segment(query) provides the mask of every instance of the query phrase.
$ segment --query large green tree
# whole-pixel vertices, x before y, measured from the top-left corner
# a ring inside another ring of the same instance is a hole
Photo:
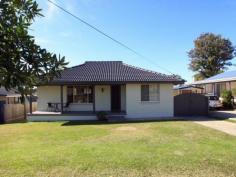
[[[0,3],[0,86],[4,86],[6,89],[17,88],[23,96],[36,85],[40,82],[46,82],[50,80],[54,77],[59,76],[60,72],[65,68],[67,64],[64,57],[57,56],[40,47],[40,46],[36,44],[33,36],[28,33],[30,26],[34,20],[34,18],[38,16],[42,16],[40,13],[41,9],[39,9],[38,4],[33,0],[1,0]]]
[[[234,53],[235,49],[230,40],[224,38],[220,35],[216,35],[212,33],[205,33],[201,35],[194,41],[194,49],[193,49],[188,52],[188,56],[190,57],[190,61],[189,68],[197,74],[194,75],[195,79],[195,80],[199,80],[207,78],[217,74],[223,72],[227,67],[232,65],[231,61],[234,57]]]

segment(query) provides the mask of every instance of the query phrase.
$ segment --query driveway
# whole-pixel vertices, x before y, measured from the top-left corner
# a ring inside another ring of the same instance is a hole
[[[236,123],[233,123],[221,120],[217,120],[209,118],[201,118],[197,119],[193,119],[193,123],[194,122],[201,125],[211,128],[224,132],[231,135],[236,136]]]
[[[214,118],[229,119],[236,120],[236,111],[234,110],[223,110],[221,111],[210,111],[209,113],[210,117]]]

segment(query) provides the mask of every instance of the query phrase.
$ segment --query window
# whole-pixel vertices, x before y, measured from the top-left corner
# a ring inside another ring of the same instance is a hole
[[[141,101],[159,101],[160,99],[160,93],[159,84],[147,84],[145,85],[141,85]]]
[[[67,91],[67,99],[69,103],[92,103],[93,101],[93,90],[92,86],[68,86]]]
[[[209,93],[207,94],[212,93],[213,93],[213,84],[206,84],[205,89],[205,93]]]
[[[149,101],[149,85],[141,85],[141,101]]]

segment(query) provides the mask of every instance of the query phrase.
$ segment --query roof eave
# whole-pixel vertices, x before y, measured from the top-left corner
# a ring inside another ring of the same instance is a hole
[[[225,82],[232,81],[236,81],[236,80],[235,76],[234,78],[221,79],[209,80],[197,81],[191,84],[195,85],[208,84],[214,83]]]

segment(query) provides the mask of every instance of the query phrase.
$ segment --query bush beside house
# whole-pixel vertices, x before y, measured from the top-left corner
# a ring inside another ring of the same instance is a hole
[[[101,121],[107,121],[108,120],[108,116],[107,118],[108,115],[107,112],[103,111],[101,111],[97,113],[97,119]]]
[[[229,108],[229,109],[233,108],[233,96],[232,91],[228,90],[223,90],[221,93],[222,103],[224,108]]]

